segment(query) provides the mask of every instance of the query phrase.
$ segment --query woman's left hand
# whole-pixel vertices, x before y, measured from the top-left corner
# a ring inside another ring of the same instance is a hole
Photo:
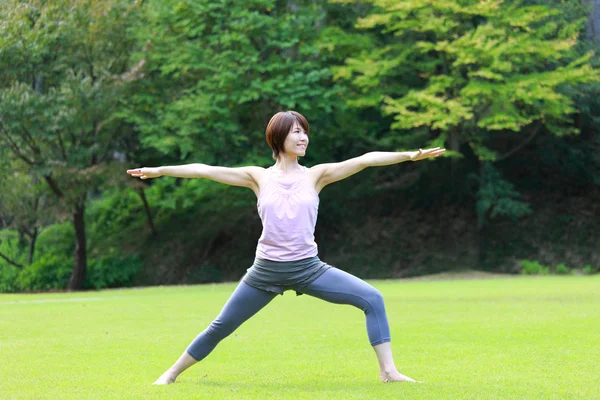
[[[429,158],[435,158],[445,153],[445,149],[440,148],[438,147],[435,148],[422,150],[420,148],[418,152],[412,152],[410,158],[411,161],[417,161]]]

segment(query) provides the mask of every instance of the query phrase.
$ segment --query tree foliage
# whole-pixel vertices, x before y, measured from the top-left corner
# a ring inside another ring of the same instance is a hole
[[[350,78],[365,96],[359,96],[353,103],[359,106],[380,106],[383,112],[394,116],[395,121],[390,128],[403,132],[425,128],[433,143],[446,141],[451,150],[458,152],[464,143],[482,160],[495,160],[498,151],[489,146],[491,135],[511,131],[521,132],[535,123],[542,123],[545,129],[559,136],[574,132],[571,115],[577,111],[574,102],[563,90],[566,85],[577,85],[599,80],[599,73],[590,63],[590,54],[580,56],[574,50],[584,20],[577,19],[561,26],[551,20],[558,10],[543,6],[523,6],[500,1],[435,1],[415,0],[400,2],[385,0],[372,0],[373,12],[358,21],[358,27],[365,29],[380,29],[387,37],[373,49],[366,49],[337,70],[338,78]],[[394,81],[402,81],[405,85],[387,85]]]
[[[401,2],[386,0],[369,0],[373,7],[368,15],[358,20],[357,27],[384,37],[372,42],[375,46],[364,49],[336,69],[338,79],[352,80],[357,92],[350,104],[359,107],[379,107],[383,114],[394,116],[390,136],[407,137],[416,142],[428,141],[428,145],[449,147],[448,156],[462,157],[465,153],[472,154],[482,163],[478,199],[478,210],[492,210],[491,214],[523,215],[528,206],[512,196],[509,183],[502,180],[499,172],[487,164],[505,159],[523,148],[541,131],[560,136],[579,132],[573,121],[573,116],[578,110],[572,88],[598,81],[600,74],[591,62],[592,53],[581,54],[577,44],[585,22],[582,14],[558,24],[555,18],[560,10],[542,5],[524,5],[518,2],[488,1],[446,1],[412,0]],[[482,185],[492,176],[496,177],[494,186]],[[513,137],[510,132],[518,132],[517,141],[498,140]],[[489,202],[503,192],[494,205]],[[399,138],[398,143],[408,142]]]
[[[138,55],[147,61],[145,80],[139,82],[123,114],[139,131],[142,144],[182,160],[200,160],[209,164],[232,165],[247,163],[263,165],[271,161],[270,153],[265,151],[264,130],[269,118],[278,110],[297,109],[317,121],[344,103],[338,93],[338,85],[331,85],[331,71],[319,60],[319,50],[315,42],[318,22],[322,17],[318,2],[258,0],[242,3],[229,0],[185,0],[181,1],[150,1],[146,10],[146,24],[138,34],[139,40],[147,41],[146,50]]]
[[[311,146],[304,164],[339,161],[373,150],[389,151],[444,145],[453,159],[404,166],[401,177],[394,167],[364,171],[363,179],[342,183],[323,192],[319,231],[333,243],[343,221],[368,224],[372,215],[357,210],[360,204],[386,217],[397,214],[398,200],[406,195],[412,203],[434,208],[434,202],[468,200],[481,249],[495,240],[490,226],[497,217],[520,218],[533,213],[536,207],[520,194],[537,176],[527,176],[519,164],[528,164],[527,173],[553,177],[538,185],[600,188],[599,79],[595,41],[585,29],[598,14],[588,5],[598,3],[531,0],[365,0],[253,0],[243,3],[230,0],[26,0],[5,0],[0,8],[0,291],[63,288],[96,288],[134,284],[146,260],[131,254],[152,247],[159,263],[200,262],[209,269],[195,272],[190,265],[177,272],[184,282],[188,277],[229,276],[216,268],[211,254],[226,250],[230,239],[241,232],[239,224],[254,215],[253,193],[204,180],[161,179],[156,181],[132,181],[125,173],[125,168],[197,162],[226,166],[249,165],[266,166],[274,161],[263,137],[267,122],[275,112],[292,108],[309,117]],[[164,258],[171,250],[174,240],[187,257]],[[198,231],[183,235],[178,230],[198,218]],[[234,263],[239,254],[230,253],[216,260]],[[391,238],[388,226],[377,233]],[[28,239],[30,252],[23,255]]]
[[[106,182],[106,172],[114,158],[120,139],[125,134],[114,115],[120,103],[120,93],[130,79],[129,57],[135,43],[129,36],[128,28],[134,23],[139,6],[137,2],[64,0],[51,2],[36,0],[24,1],[9,1],[0,6],[0,18],[4,21],[0,26],[0,65],[4,66],[0,79],[0,143],[10,149],[12,156],[28,166],[31,172],[44,179],[63,205],[72,214],[77,234],[75,263],[69,286],[74,289],[81,288],[85,279],[86,255],[84,211],[88,192]]]

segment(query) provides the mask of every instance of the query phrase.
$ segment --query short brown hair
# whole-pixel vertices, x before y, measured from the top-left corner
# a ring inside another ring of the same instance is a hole
[[[299,113],[294,111],[282,111],[274,115],[269,122],[266,129],[266,140],[268,144],[273,151],[273,158],[277,159],[280,154],[284,152],[284,142],[290,130],[296,121],[301,127],[302,127],[307,135],[309,131],[309,125],[305,117]]]

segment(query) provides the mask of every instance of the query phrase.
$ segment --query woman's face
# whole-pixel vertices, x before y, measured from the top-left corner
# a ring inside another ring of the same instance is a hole
[[[295,122],[287,136],[284,142],[284,152],[289,155],[304,156],[309,142],[308,136],[301,126],[296,122]]]

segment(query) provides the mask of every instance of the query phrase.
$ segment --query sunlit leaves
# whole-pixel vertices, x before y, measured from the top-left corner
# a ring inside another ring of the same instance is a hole
[[[599,71],[591,67],[588,56],[577,58],[576,46],[578,34],[583,27],[581,18],[569,22],[568,26],[559,26],[554,18],[560,11],[546,6],[521,6],[512,2],[494,1],[465,1],[411,0],[400,2],[389,0],[371,0],[374,9],[368,16],[357,21],[357,27],[367,30],[379,29],[398,38],[348,59],[343,67],[336,69],[336,78],[351,81],[364,95],[364,99],[351,99],[351,104],[365,107],[379,105],[384,114],[394,115],[395,120],[391,127],[401,133],[426,126],[438,135],[450,130],[459,134],[459,143],[466,143],[476,132],[473,127],[490,132],[507,130],[519,131],[538,120],[556,134],[571,133],[570,115],[576,111],[575,105],[562,89],[568,85],[578,85],[600,80]],[[395,79],[404,82],[407,86],[391,85]]]

